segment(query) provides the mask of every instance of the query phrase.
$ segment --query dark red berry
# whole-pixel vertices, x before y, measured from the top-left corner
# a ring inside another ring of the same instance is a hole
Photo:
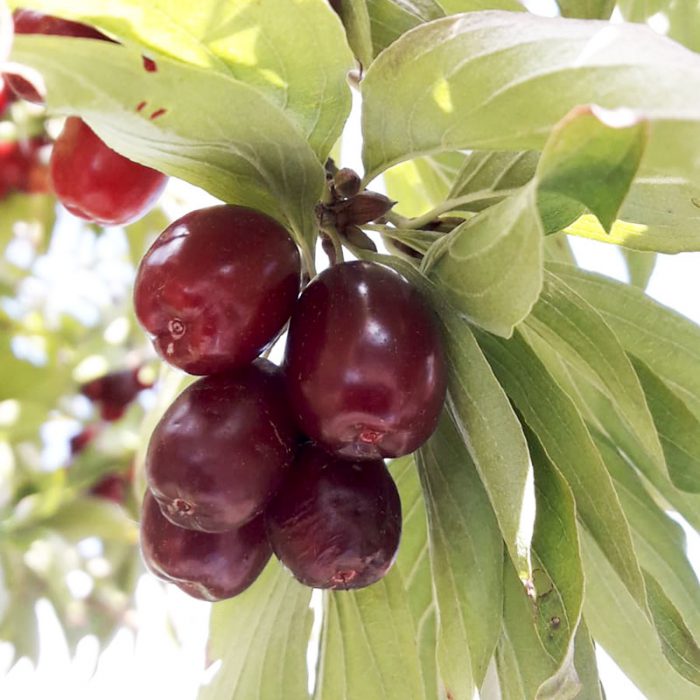
[[[95,425],[87,425],[82,431],[71,437],[69,443],[71,456],[77,455],[84,451],[87,446],[92,442],[99,432],[99,426]]]
[[[4,115],[7,110],[13,99],[13,95],[6,80],[0,76],[0,117]]]
[[[356,261],[334,266],[321,273],[303,292],[296,307],[290,324],[285,357],[285,369],[290,402],[300,427],[304,433],[338,455],[353,459],[401,456],[414,451],[431,435],[437,424],[446,393],[446,370],[439,332],[432,312],[416,289],[398,274],[380,265]]]
[[[105,225],[117,225],[129,223],[145,214],[156,202],[167,182],[167,177],[162,173],[134,162],[112,150],[97,136],[87,124],[77,117],[69,117],[62,132],[56,141],[50,161],[50,172],[55,192],[62,204],[76,216]]]
[[[217,601],[235,596],[250,586],[263,570],[271,555],[270,547],[265,534],[263,519],[259,518],[239,529],[216,534],[193,531],[177,527],[164,518],[154,497],[147,491],[144,501],[141,524],[141,547],[144,560],[148,568],[159,577],[175,584],[187,593],[202,600]]]
[[[48,188],[47,166],[42,162],[40,151],[46,144],[46,139],[42,137],[32,137],[32,138],[15,141],[0,142],[0,196],[15,191],[31,193],[47,192]]]
[[[169,226],[159,237],[144,257],[139,267],[134,290],[135,309],[139,321],[152,336],[157,351],[168,362],[192,374],[211,374],[248,364],[278,335],[291,313],[298,294],[300,278],[300,258],[297,248],[287,232],[280,224],[264,214],[243,207],[220,205],[191,212]]]
[[[96,483],[90,490],[90,494],[98,498],[111,501],[120,505],[125,502],[128,485],[128,482],[123,475],[116,474],[109,474]]]
[[[130,369],[106,374],[84,384],[80,388],[80,393],[99,405],[102,418],[107,421],[115,421],[122,417],[130,404],[134,401],[140,391],[151,386],[151,384],[140,379],[140,369]]]
[[[203,378],[191,385],[175,400],[156,427],[151,437],[146,458],[146,473],[149,485],[167,518],[179,526],[210,532],[217,532],[237,527],[257,516],[277,490],[294,458],[298,434],[284,397],[284,382],[280,370],[267,360],[259,359],[249,366],[233,372]]]
[[[22,9],[13,13],[15,34],[37,34],[95,39],[107,41],[113,41],[96,29],[87,25],[30,10]],[[16,95],[28,101],[41,104],[44,100],[34,85],[26,79],[18,75],[8,75],[7,79],[11,88]]]
[[[399,544],[402,524],[400,499],[395,483],[381,460],[355,462],[339,459],[312,445],[307,445],[301,452],[282,488],[266,511],[266,523],[271,545],[277,556],[301,583],[318,588],[350,589],[367,586],[381,579],[393,564]]]

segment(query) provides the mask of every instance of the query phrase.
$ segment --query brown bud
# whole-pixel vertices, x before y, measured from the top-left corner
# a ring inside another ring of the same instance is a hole
[[[348,226],[365,224],[378,219],[383,216],[394,206],[395,202],[385,196],[378,193],[370,192],[363,192],[348,200],[343,207],[338,210],[337,215],[337,224],[338,228],[343,229]]]
[[[343,234],[348,243],[357,248],[364,250],[368,250],[373,252],[377,252],[376,244],[357,226],[349,226],[343,230]]]
[[[340,15],[342,10],[342,0],[329,0],[330,5],[334,11]]]
[[[358,174],[350,168],[342,168],[335,173],[334,178],[334,185],[336,192],[340,197],[347,198],[354,197],[360,190],[361,184],[361,180]]]

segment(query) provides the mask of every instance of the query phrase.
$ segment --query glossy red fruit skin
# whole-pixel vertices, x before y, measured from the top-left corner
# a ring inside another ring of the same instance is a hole
[[[107,41],[113,41],[96,29],[84,24],[30,10],[23,9],[13,12],[14,28],[15,34],[37,34],[95,39]],[[29,81],[18,75],[8,75],[7,80],[12,90],[18,97],[34,103],[42,104],[44,100],[37,90]]]
[[[69,211],[78,217],[104,225],[120,225],[129,223],[144,215],[156,202],[167,182],[166,175],[128,159],[109,148],[84,121],[77,117],[71,117],[66,120],[64,128],[55,143],[50,162],[50,174],[56,196]]]
[[[262,213],[238,206],[220,205],[191,212],[176,221],[161,234],[143,258],[138,270],[134,290],[135,311],[140,323],[152,337],[156,349],[167,362],[191,374],[207,375],[246,365],[275,339],[290,316],[298,295],[300,280],[300,255],[287,231],[278,223]]]
[[[156,427],[151,437],[146,458],[146,474],[149,485],[165,516],[178,526],[209,532],[219,532],[241,526],[259,514],[280,486],[297,450],[298,434],[284,397],[284,384],[280,369],[265,359],[258,359],[249,366],[233,372],[203,378],[188,387],[172,404]]]
[[[143,558],[149,570],[162,579],[175,584],[191,596],[208,601],[217,601],[236,596],[251,585],[263,570],[271,555],[271,549],[266,537],[263,520],[259,518],[239,529],[217,534],[198,532],[177,527],[164,518],[154,497],[148,491],[144,499],[141,523],[141,547]]]
[[[300,453],[282,488],[266,511],[266,525],[271,545],[276,555],[301,583],[316,588],[351,589],[370,585],[383,577],[395,560],[400,540],[402,521],[400,498],[395,484],[382,460],[356,461],[342,460],[313,445],[307,445]]]
[[[353,459],[373,459],[409,454],[423,444],[436,428],[446,393],[446,369],[440,334],[435,317],[417,290],[398,274],[380,265],[358,261],[336,265],[323,272],[303,291],[290,322],[284,365],[290,402],[299,426],[305,434],[335,454]]]

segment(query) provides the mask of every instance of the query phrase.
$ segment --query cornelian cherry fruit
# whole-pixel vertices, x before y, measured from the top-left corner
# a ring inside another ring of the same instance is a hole
[[[77,117],[71,117],[66,120],[64,128],[55,143],[50,162],[50,173],[56,196],[69,211],[78,217],[104,225],[120,225],[129,223],[144,215],[156,202],[167,182],[167,178],[164,174],[128,159],[107,146],[84,121]]]
[[[315,446],[309,444],[302,451],[279,492],[266,511],[266,522],[269,539],[275,554],[300,582],[316,588],[348,589],[359,588],[375,583],[385,575],[395,559],[400,539],[402,522],[400,498],[394,481],[381,460],[355,462],[334,457]]]
[[[244,368],[200,379],[190,386],[173,402],[156,427],[151,437],[146,458],[146,474],[148,483],[164,514],[170,521],[179,526],[209,532],[219,532],[240,526],[257,516],[278,489],[295,456],[298,434],[284,396],[284,384],[280,369],[263,358]]]
[[[253,360],[279,333],[290,316],[298,295],[300,280],[300,255],[287,231],[276,221],[257,211],[237,206],[220,205],[190,212],[169,226],[157,239],[141,261],[134,286],[135,311],[139,321],[151,336],[157,351],[167,362],[192,374],[207,375],[242,366]]]
[[[306,287],[295,308],[289,327],[284,366],[290,403],[299,426],[305,434],[335,454],[351,459],[372,459],[401,456],[412,452],[425,442],[436,427],[446,394],[446,369],[440,334],[433,313],[416,289],[402,277],[388,268],[372,263],[355,261],[336,265],[324,271]]]
[[[177,527],[163,517],[157,502],[151,493],[147,492],[144,499],[141,523],[141,550],[146,565],[156,575],[166,581],[173,583],[193,597],[209,601],[218,601],[238,595],[255,581],[264,568],[272,553],[265,532],[263,520],[259,518],[239,529],[216,534],[193,531]]]

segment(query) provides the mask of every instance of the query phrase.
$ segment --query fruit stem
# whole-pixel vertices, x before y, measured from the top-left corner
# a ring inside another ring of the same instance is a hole
[[[446,200],[421,216],[411,219],[405,219],[401,225],[395,224],[398,228],[413,229],[419,229],[437,219],[440,215],[455,209],[460,206],[478,201],[494,199],[501,199],[511,195],[518,191],[520,188],[511,188],[495,191],[491,189],[487,189],[474,192],[455,198]]]

